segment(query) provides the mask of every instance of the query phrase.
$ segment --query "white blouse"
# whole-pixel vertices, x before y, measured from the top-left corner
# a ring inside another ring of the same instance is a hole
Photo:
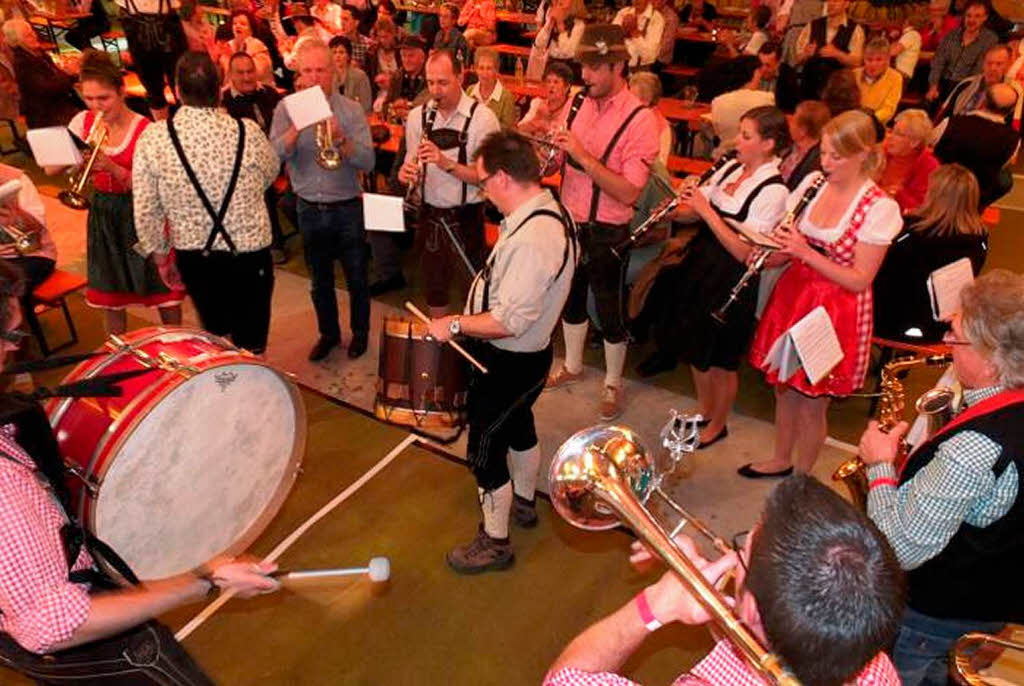
[[[903,222],[899,206],[892,197],[884,194],[871,207],[856,237],[858,241],[872,245],[887,246],[902,229]],[[798,223],[799,230],[808,237],[827,243],[835,243],[847,229],[856,208],[866,192],[876,185],[873,181],[869,180],[862,185],[840,220],[835,226],[826,228],[815,225],[809,218],[815,205],[821,197],[820,191],[804,211]],[[787,203],[787,211],[795,206],[811,183],[821,175],[821,171],[806,175],[800,184],[789,196]]]
[[[731,196],[725,192],[725,187],[736,180],[743,172],[743,168],[728,162],[699,190],[720,212],[735,213],[741,210],[748,197],[762,182],[771,177],[779,174],[777,158],[761,165],[750,176],[740,183]],[[775,228],[785,215],[788,190],[783,183],[767,185],[756,195],[752,201],[745,221],[741,222],[723,216],[723,220],[734,229],[741,226],[747,231],[765,233]],[[735,165],[735,170],[728,171]]]
[[[542,25],[535,39],[535,46],[542,50],[546,50],[549,57],[557,59],[575,59],[577,48],[585,27],[584,19],[576,18],[571,30],[558,34],[552,43],[551,38],[552,29],[546,23]]]

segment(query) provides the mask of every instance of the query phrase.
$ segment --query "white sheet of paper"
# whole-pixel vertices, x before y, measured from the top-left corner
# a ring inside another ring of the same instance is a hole
[[[970,260],[966,257],[955,261],[932,272],[928,278],[927,285],[933,312],[933,316],[936,321],[948,321],[960,308],[960,293],[965,286],[973,282],[974,278],[972,266]]]
[[[369,193],[363,193],[362,197],[365,228],[370,231],[405,232],[403,205],[403,198],[399,196],[384,195]]]
[[[36,162],[40,167],[51,166],[63,167],[80,165],[82,161],[82,155],[73,140],[70,132],[64,127],[59,126],[28,130],[27,139]]]
[[[816,384],[828,374],[842,359],[844,355],[831,320],[823,306],[818,306],[790,328],[790,334],[805,372],[811,384]]]
[[[299,91],[283,98],[284,104],[288,115],[293,125],[300,131],[311,125],[315,124],[331,117],[333,113],[321,87],[311,87]]]

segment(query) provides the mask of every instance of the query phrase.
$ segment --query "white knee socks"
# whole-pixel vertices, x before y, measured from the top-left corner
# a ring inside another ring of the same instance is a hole
[[[586,321],[579,324],[570,324],[564,321],[562,323],[565,342],[565,366],[568,371],[574,374],[577,374],[583,371],[583,353],[587,335],[588,325]]]
[[[491,538],[504,539],[508,538],[508,526],[513,493],[512,482],[508,482],[496,490],[488,491],[478,487],[478,494],[484,521],[484,530]]]
[[[513,483],[515,494],[527,500],[532,501],[535,494],[541,456],[539,445],[535,446],[524,451],[508,450],[508,456],[509,468]]]
[[[615,343],[610,343],[605,340],[604,346],[606,374],[605,379],[605,385],[621,388],[623,383],[622,378],[628,346],[627,342]]]

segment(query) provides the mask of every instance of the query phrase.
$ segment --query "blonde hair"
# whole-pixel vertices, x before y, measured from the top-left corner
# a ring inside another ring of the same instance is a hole
[[[920,220],[914,230],[937,236],[951,236],[959,233],[980,235],[985,234],[987,230],[978,211],[979,197],[979,186],[973,173],[959,164],[946,164],[938,167],[929,177],[927,190],[924,202],[914,213]]]
[[[962,316],[961,323],[965,335],[972,345],[985,355],[997,369],[1000,382],[1008,388],[1018,388],[1024,386],[1024,276],[1002,269],[996,269],[981,276],[961,291]]]
[[[911,138],[915,139],[919,148],[924,146],[931,137],[934,129],[931,120],[926,112],[921,109],[907,109],[897,114],[894,120],[893,128],[898,125],[902,124],[906,127],[906,132]]]
[[[848,110],[830,120],[822,131],[822,139],[827,138],[837,153],[843,157],[848,157],[864,152],[868,153],[861,169],[863,173],[872,178],[876,178],[884,163],[884,159],[877,141],[875,125],[871,116],[859,110]]]
[[[659,78],[654,74],[650,72],[638,72],[631,75],[628,83],[630,90],[638,89],[645,94],[650,101],[648,104],[652,106],[656,105],[662,96],[662,86]],[[641,101],[646,100],[642,96]]]
[[[801,102],[796,106],[793,116],[795,123],[800,126],[809,137],[816,140],[820,140],[823,129],[830,119],[830,113],[828,108],[824,103],[814,100],[806,100]]]
[[[337,91],[339,84],[339,74],[334,61],[332,52],[328,45],[322,42],[318,39],[311,39],[300,43],[295,53],[295,58],[296,72],[300,69],[307,55],[316,52],[322,52],[326,57],[327,61],[331,68],[332,80],[331,92]]]
[[[478,65],[482,59],[490,59],[494,64],[496,68],[500,65],[498,54],[494,48],[488,47],[480,47],[475,51],[474,58],[474,65]]]
[[[888,55],[890,51],[890,42],[884,37],[880,36],[871,39],[864,45],[863,54],[872,53],[883,53]]]

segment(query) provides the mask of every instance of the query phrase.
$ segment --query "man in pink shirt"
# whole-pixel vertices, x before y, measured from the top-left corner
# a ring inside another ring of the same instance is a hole
[[[629,91],[623,71],[629,59],[621,26],[593,24],[585,28],[578,50],[585,87],[570,106],[565,129],[555,133],[554,141],[565,153],[560,198],[577,223],[582,247],[582,256],[563,315],[563,331],[566,344],[565,364],[551,374],[546,387],[555,388],[580,381],[583,375],[582,355],[587,333],[587,291],[594,291],[600,327],[604,338],[606,373],[600,408],[601,420],[610,421],[621,415],[623,404],[622,377],[628,341],[624,321],[624,262],[611,249],[627,238],[634,205],[649,177],[649,166],[658,156],[657,124],[652,112]]]

